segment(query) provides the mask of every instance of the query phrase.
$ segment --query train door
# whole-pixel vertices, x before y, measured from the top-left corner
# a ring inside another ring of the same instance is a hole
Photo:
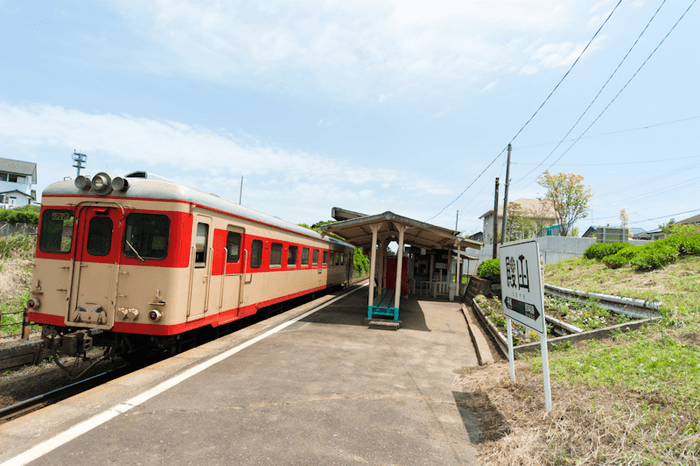
[[[245,260],[245,255],[243,247],[246,232],[242,228],[229,225],[225,231],[221,231],[221,235],[217,237],[217,242],[223,247],[215,247],[216,254],[220,256],[215,263],[217,267],[216,274],[220,275],[219,290],[210,300],[210,307],[216,307],[221,313],[226,312],[225,320],[231,320],[238,316],[244,283],[243,269]]]
[[[90,206],[82,208],[76,220],[78,221],[74,270],[69,308],[65,321],[66,324],[76,323],[93,328],[111,329],[114,323],[117,285],[119,270],[120,244],[124,220],[122,208],[96,207]]]
[[[190,287],[188,295],[188,304],[187,321],[199,319],[209,314],[209,296],[211,289],[211,273],[213,258],[213,249],[211,245],[212,227],[212,221],[211,217],[195,215],[193,226],[193,243],[191,247],[190,260]]]

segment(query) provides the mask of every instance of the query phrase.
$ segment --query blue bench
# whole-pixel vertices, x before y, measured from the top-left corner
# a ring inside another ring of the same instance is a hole
[[[378,301],[378,305],[368,306],[368,317],[371,321],[374,315],[393,317],[393,321],[398,321],[399,312],[398,308],[393,307],[395,290],[391,289],[386,289],[381,297]]]

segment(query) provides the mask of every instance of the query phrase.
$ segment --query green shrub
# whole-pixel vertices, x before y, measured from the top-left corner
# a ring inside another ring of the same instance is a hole
[[[676,260],[679,254],[678,249],[669,244],[658,241],[657,242],[648,244],[640,248],[638,252],[630,262],[633,268],[638,271],[647,271],[661,268]]]
[[[600,261],[605,257],[617,254],[620,250],[633,246],[628,243],[618,242],[620,243],[596,243],[590,246],[586,250],[583,255],[586,259],[594,259]]]
[[[492,259],[484,262],[478,267],[477,271],[477,275],[481,278],[489,280],[495,283],[500,283],[500,259]]]
[[[40,206],[27,205],[11,209],[0,210],[0,221],[6,222],[11,224],[20,223],[38,224],[39,218]]]
[[[354,251],[353,263],[354,273],[355,276],[363,276],[369,274],[370,265],[370,261],[368,257],[364,255],[361,248],[356,247]]]
[[[604,257],[602,261],[608,268],[615,269],[622,267],[629,263],[629,259],[619,254]]]

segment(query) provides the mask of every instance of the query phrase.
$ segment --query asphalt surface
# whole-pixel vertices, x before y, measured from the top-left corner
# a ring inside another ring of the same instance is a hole
[[[478,465],[472,439],[479,439],[478,420],[456,405],[463,388],[456,383],[459,372],[478,363],[459,303],[410,298],[401,302],[402,327],[399,331],[369,329],[366,323],[367,291],[365,287],[303,318],[305,313],[333,298],[325,297],[12,422],[0,426],[0,463],[44,465],[67,464],[219,465],[242,464],[288,465],[349,465],[353,464],[404,465]]]

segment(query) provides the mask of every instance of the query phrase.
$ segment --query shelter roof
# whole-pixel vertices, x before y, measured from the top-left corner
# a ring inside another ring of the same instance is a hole
[[[480,249],[483,243],[459,237],[459,231],[451,230],[399,215],[389,211],[375,215],[367,215],[334,207],[331,214],[339,222],[322,225],[321,229],[325,232],[334,233],[342,237],[349,243],[358,247],[370,247],[372,242],[372,225],[379,225],[378,237],[398,240],[398,227],[403,225],[407,228],[404,234],[404,243],[416,247],[431,249],[453,249],[458,247]]]
[[[21,161],[3,158],[0,158],[0,171],[21,175],[32,176],[32,180],[35,185],[37,182],[37,164],[32,162]]]

